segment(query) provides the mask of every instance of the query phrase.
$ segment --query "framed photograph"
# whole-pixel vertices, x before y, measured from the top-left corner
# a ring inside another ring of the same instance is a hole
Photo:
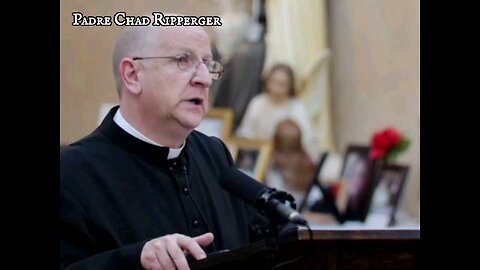
[[[261,182],[264,183],[266,174],[273,150],[273,146],[271,142],[267,140],[255,140],[235,138],[230,139],[225,141],[230,151],[238,169]]]
[[[358,174],[362,172],[362,169],[368,161],[369,157],[368,155],[370,150],[370,146],[356,145],[348,145],[344,158],[344,161],[341,172],[341,176],[342,180],[349,181],[353,181],[358,175]]]
[[[369,157],[370,146],[366,145],[361,145],[349,144],[345,153],[344,160],[341,172],[340,181],[340,191],[336,198],[336,202],[339,212],[342,213],[343,220],[358,220],[363,221],[367,214],[369,198],[374,184],[374,180],[373,175],[375,164]]]
[[[365,221],[367,216],[374,188],[375,187],[378,164],[369,158],[369,153],[370,147],[366,145],[348,145],[344,158],[339,180],[335,181],[326,182],[319,177],[323,163],[326,156],[323,154],[314,177],[302,203],[299,209],[314,212],[331,214],[339,223],[343,223],[347,221]]]
[[[376,178],[376,185],[372,197],[366,221],[367,224],[374,225],[381,227],[386,227],[395,225],[395,216],[406,180],[409,170],[409,166],[389,164],[383,164]]]
[[[298,210],[302,213],[312,218],[314,213],[319,213],[331,215],[334,219],[334,222],[329,223],[337,223],[337,224],[341,222],[341,216],[336,205],[334,195],[327,187],[325,187],[320,178],[324,165],[329,154],[328,152],[323,152],[321,155],[320,160],[317,164],[309,186],[300,204]]]
[[[233,118],[233,109],[227,108],[214,107],[209,109],[209,110],[204,118],[196,129],[196,130],[201,132],[209,136],[214,136],[219,138],[223,140],[226,140],[230,138],[232,132]]]

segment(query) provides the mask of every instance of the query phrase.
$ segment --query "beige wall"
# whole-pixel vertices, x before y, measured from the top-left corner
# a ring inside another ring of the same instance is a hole
[[[412,140],[412,147],[399,161],[413,165],[402,206],[414,216],[419,216],[419,174],[420,168],[419,145],[419,0],[371,0],[353,1],[329,0],[331,41],[333,126],[337,149],[342,153],[349,142],[368,143],[373,131],[391,124],[410,136]],[[148,14],[154,11],[201,15],[220,15],[218,1],[210,0],[155,1],[151,0],[137,1],[102,1],[98,4],[92,5],[88,0],[61,1],[61,42],[60,46],[61,82],[61,101],[60,108],[61,116],[60,143],[70,143],[86,135],[96,127],[99,109],[103,102],[117,102],[111,66],[111,51],[116,33],[120,29],[116,26],[102,27],[73,27],[71,13],[76,10],[86,15],[112,15],[118,11],[124,11],[132,15]]]
[[[96,127],[100,105],[105,102],[118,102],[113,79],[111,63],[111,56],[114,39],[120,27],[114,25],[101,27],[94,26],[86,27],[72,27],[72,12],[80,12],[86,15],[105,15],[112,16],[119,11],[124,11],[129,15],[145,15],[155,11],[176,13],[192,15],[218,15],[219,6],[218,1],[212,0],[196,1],[198,0],[164,1],[145,0],[141,1],[119,1],[115,0],[103,1],[93,4],[89,1],[75,0],[61,1],[60,32],[60,63],[61,67],[60,82],[60,112],[61,116],[60,143],[70,143],[86,135]]]
[[[412,140],[411,148],[398,160],[411,165],[410,176],[407,180],[406,192],[401,204],[401,209],[416,217],[419,216],[420,149],[419,80],[419,0],[389,0],[335,1],[329,2],[332,61],[332,84],[333,124],[338,151],[344,152],[347,144],[355,142],[363,144],[368,143],[373,132],[388,125],[392,125],[409,136]]]

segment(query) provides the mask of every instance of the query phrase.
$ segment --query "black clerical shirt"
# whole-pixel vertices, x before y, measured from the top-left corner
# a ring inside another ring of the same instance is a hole
[[[214,243],[205,249],[207,253],[215,250],[236,248],[247,245],[255,234],[253,228],[264,227],[265,222],[255,210],[221,188],[219,184],[219,176],[220,164],[234,165],[227,148],[219,139],[194,131],[188,137],[184,148],[178,158],[167,160],[168,148],[151,145],[128,134],[112,120],[118,106],[111,110],[99,127],[91,134],[63,150],[60,155],[60,269],[142,269],[140,262],[141,251],[146,241],[168,234],[179,233],[194,237],[210,231],[214,234]]]

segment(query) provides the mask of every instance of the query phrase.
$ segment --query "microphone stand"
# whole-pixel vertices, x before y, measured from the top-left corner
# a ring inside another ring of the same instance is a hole
[[[296,208],[295,200],[291,194],[282,191],[278,191],[273,188],[269,188],[258,197],[257,202],[257,209],[263,209],[259,212],[268,219],[269,223],[269,227],[266,231],[266,236],[265,240],[267,248],[270,252],[268,252],[267,257],[267,269],[271,269],[271,263],[274,262],[275,256],[275,252],[279,250],[279,225],[283,223],[288,223],[289,221],[281,218],[273,212],[274,210],[270,208],[269,200],[274,198],[284,203],[288,200],[290,205],[293,209],[297,209]]]
[[[269,203],[270,200],[275,199],[283,203],[288,201],[291,208],[296,209],[295,200],[292,195],[286,192],[282,191],[278,191],[274,188],[269,188],[261,194],[257,199],[256,203],[257,209],[261,209],[260,213],[267,218],[270,222],[270,228],[274,224],[278,225],[282,223],[289,222],[275,213],[275,209],[273,209],[273,205]],[[271,232],[272,232],[274,236],[278,236],[278,228],[271,228]]]

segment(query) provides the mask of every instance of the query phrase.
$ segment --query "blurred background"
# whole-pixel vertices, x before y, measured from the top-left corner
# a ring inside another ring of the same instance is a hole
[[[120,26],[98,26],[74,27],[72,12],[80,12],[86,15],[113,15],[120,11],[137,16],[160,12],[199,16],[214,15],[221,17],[222,27],[206,27],[213,44],[215,58],[225,66],[224,76],[212,85],[210,93],[210,107],[230,110],[232,117],[228,120],[229,137],[223,139],[234,148],[238,148],[237,139],[261,139],[271,144],[260,180],[272,186],[284,181],[305,182],[293,189],[298,204],[310,196],[333,201],[338,211],[343,211],[342,204],[349,205],[348,196],[354,193],[352,183],[348,184],[345,167],[349,146],[365,146],[371,152],[374,134],[391,127],[411,144],[392,161],[380,160],[384,164],[404,166],[408,173],[400,180],[401,188],[393,204],[395,222],[391,222],[391,213],[385,215],[390,221],[385,223],[385,217],[375,218],[373,213],[375,202],[380,202],[382,195],[377,195],[383,173],[377,170],[379,165],[366,166],[373,171],[365,177],[372,183],[367,196],[366,216],[351,219],[358,224],[370,224],[374,226],[420,225],[420,163],[419,58],[419,0],[362,0],[358,1],[336,0],[303,0],[299,1],[281,0],[197,0],[145,1],[104,0],[97,2],[73,0],[61,2],[60,49],[61,80],[60,97],[60,145],[67,145],[89,134],[99,123],[108,109],[118,102],[111,65],[112,48]],[[239,130],[251,100],[264,91],[268,71],[277,63],[285,63],[291,67],[295,75],[295,96],[307,110],[314,139],[299,151],[309,153],[304,158],[295,151],[282,150],[282,134],[274,133],[279,139],[242,136]],[[307,211],[331,214],[331,209],[306,204]],[[313,181],[318,181],[322,187],[320,193],[330,193],[314,196]],[[309,216],[314,222],[331,224],[329,220]],[[312,172],[301,176],[297,169],[305,165],[304,172]],[[323,164],[319,164],[324,153],[329,154]],[[345,220],[336,219],[335,224],[345,224]],[[293,172],[293,177],[286,176],[288,171]],[[315,170],[320,165],[320,171],[317,175]],[[289,164],[296,168],[283,168]]]

